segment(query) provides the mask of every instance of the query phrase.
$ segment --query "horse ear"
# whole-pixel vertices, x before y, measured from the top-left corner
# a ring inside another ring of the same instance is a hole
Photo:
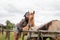
[[[35,11],[33,11],[33,14],[35,14]]]

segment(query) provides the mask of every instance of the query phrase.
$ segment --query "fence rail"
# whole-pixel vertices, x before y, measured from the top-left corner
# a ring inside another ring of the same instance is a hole
[[[22,32],[28,32],[29,33],[29,37],[37,37],[38,39],[39,40],[39,37],[60,37],[60,31],[53,31],[41,30],[27,30]],[[9,31],[7,32],[13,32],[13,30],[6,29],[8,30],[4,29],[3,31],[5,32]],[[38,34],[35,34],[36,32]],[[7,39],[10,40],[10,38]],[[0,31],[2,31],[1,29]],[[33,32],[34,34],[32,34]]]
[[[22,32],[37,32],[48,33],[55,33],[60,34],[60,31],[53,31],[41,30],[26,30]],[[5,29],[4,30],[4,31],[8,31],[13,32],[13,30]],[[1,29],[0,31],[2,31]]]
[[[47,30],[38,30],[38,31],[37,30],[28,30],[27,32],[29,32],[29,37],[31,38],[31,37],[37,37],[37,40],[41,40],[39,39],[40,37],[43,38],[43,37],[52,37],[52,38],[57,38],[57,37],[60,37],[60,31],[47,31]],[[34,33],[35,31],[37,34]],[[33,32],[34,34],[32,34]],[[26,32],[26,31],[25,32]],[[42,39],[43,40],[43,39]]]

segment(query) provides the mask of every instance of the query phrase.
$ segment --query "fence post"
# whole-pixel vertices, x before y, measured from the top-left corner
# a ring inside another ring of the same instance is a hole
[[[10,40],[10,33],[9,29],[7,29],[6,34],[6,40]]]
[[[42,32],[38,30],[38,39],[36,40],[43,40]]]
[[[27,36],[27,40],[30,40],[31,38],[31,32],[29,31]]]
[[[43,40],[43,37],[41,32],[41,39]]]
[[[38,29],[38,36],[37,40],[40,40],[40,36],[41,34]]]

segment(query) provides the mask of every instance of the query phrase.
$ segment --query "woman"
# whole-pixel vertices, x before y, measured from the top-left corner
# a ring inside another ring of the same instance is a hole
[[[24,16],[25,18],[20,21],[21,22],[17,24],[14,29],[14,40],[18,40],[19,36],[19,33],[21,37],[21,32],[22,32],[24,27],[27,27],[25,26],[29,23],[28,22],[30,15],[35,13],[35,11],[33,11],[33,13],[26,12]]]

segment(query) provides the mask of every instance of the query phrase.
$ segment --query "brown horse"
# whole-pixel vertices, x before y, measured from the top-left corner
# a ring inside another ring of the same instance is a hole
[[[53,20],[49,22],[41,26],[39,27],[41,28],[36,29],[35,27],[34,26],[32,30],[37,29],[35,30],[43,30],[54,31],[60,31],[60,21],[58,20]],[[60,40],[60,37],[54,38],[49,37],[51,39],[49,40]],[[48,37],[44,37],[43,40],[47,40],[45,39],[48,38]],[[38,40],[35,38],[31,39],[34,40]],[[42,40],[41,37],[40,40]],[[38,27],[38,26],[37,25],[37,27]]]
[[[17,24],[18,32],[14,32],[14,40],[18,40],[19,37],[19,34],[20,34],[20,37],[22,35],[22,40],[24,40],[24,37],[27,34],[27,32],[23,32],[24,30],[29,30],[30,29],[30,27],[34,27],[34,13],[35,13],[35,11],[33,11],[33,13],[30,13],[30,12],[26,12],[26,14],[24,16],[25,17],[25,21],[23,20],[21,22]],[[18,32],[20,32],[18,33]],[[16,31],[16,30],[15,31]]]
[[[37,30],[43,30],[54,31],[60,31],[60,21],[58,20],[53,20],[49,22],[44,25]],[[58,37],[57,38],[53,38],[50,40],[60,40],[60,38]],[[45,38],[44,40],[46,40]]]
[[[28,23],[26,26],[26,27],[23,28],[23,31],[29,30],[31,27],[34,27],[34,14],[30,13]],[[22,32],[22,40],[24,40],[24,36],[27,35],[27,32]]]

